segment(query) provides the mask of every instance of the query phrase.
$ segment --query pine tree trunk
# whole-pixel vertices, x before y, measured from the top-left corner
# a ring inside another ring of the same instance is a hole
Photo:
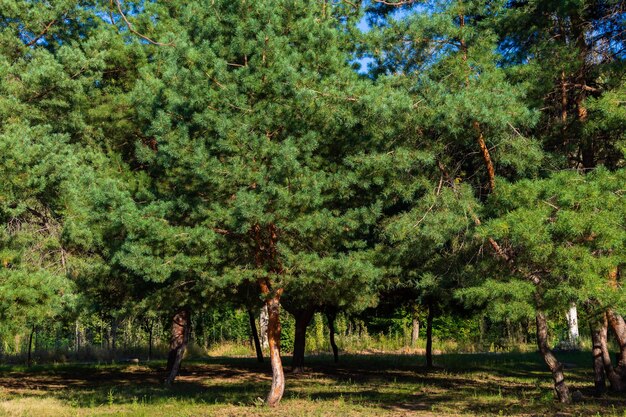
[[[602,322],[600,336],[600,343],[602,355],[604,369],[611,386],[611,389],[616,392],[622,392],[626,387],[621,377],[612,366],[610,354],[608,348],[608,343],[607,339],[608,333],[608,318],[605,313],[602,318]]]
[[[148,359],[146,360],[150,361],[152,360],[153,342],[153,330],[154,324],[152,321],[149,328],[149,342]]]
[[[495,169],[491,158],[489,149],[485,141],[483,133],[479,123],[475,121],[473,125],[478,134],[477,140],[485,166],[487,170],[488,179],[489,183],[489,190],[492,191],[495,189]]]
[[[114,360],[116,356],[117,345],[117,341],[118,325],[117,319],[114,319],[111,326],[112,327],[111,332],[112,344],[111,342],[112,352],[112,359]]]
[[[590,324],[592,343],[593,368],[594,372],[594,386],[596,395],[601,395],[606,391],[605,372],[601,339],[602,327],[600,326],[592,320]]]
[[[609,309],[607,313],[608,322],[611,328],[619,346],[619,352],[617,358],[617,363],[616,372],[620,375],[623,380],[626,380],[626,322],[622,316]]]
[[[275,295],[268,299],[266,303],[268,310],[268,324],[267,331],[270,354],[270,358],[272,370],[272,383],[270,391],[267,398],[267,404],[271,407],[277,406],[283,396],[285,385],[284,372],[280,355],[280,339],[281,335],[280,312],[280,296],[283,291],[278,291]]]
[[[314,309],[297,310],[294,315],[295,319],[295,326],[294,345],[292,363],[292,373],[300,373],[304,372],[304,360],[306,344],[306,330],[314,314]]]
[[[419,320],[415,315],[412,320],[411,344],[411,347],[415,347],[417,344],[419,337],[419,326],[420,328]]]
[[[75,323],[75,352],[78,353],[80,349],[80,341],[79,324],[77,320]]]
[[[426,342],[426,365],[429,369],[433,367],[432,346],[432,327],[434,315],[434,308],[431,302],[428,309],[426,336],[427,339]]]
[[[30,333],[28,345],[27,362],[27,366],[30,367],[32,363],[32,348],[33,338],[35,331],[35,326],[33,326]]]
[[[541,310],[537,310],[536,316],[537,336],[537,342],[539,351],[552,374],[554,382],[554,386],[559,402],[564,403],[571,403],[571,398],[570,393],[565,381],[563,370],[563,366],[557,359],[549,347],[548,340],[548,329],[546,317]]]
[[[285,387],[285,380],[283,367],[280,354],[281,328],[280,317],[280,298],[284,290],[283,288],[272,288],[271,282],[270,278],[266,277],[258,280],[261,293],[265,299],[265,304],[267,308],[268,321],[267,322],[267,336],[269,347],[270,360],[272,371],[272,384],[267,399],[267,403],[269,407],[273,407],[277,406],[283,395]],[[272,224],[268,225],[269,238],[267,242],[264,241],[261,227],[257,224],[253,229],[257,246],[255,255],[256,261],[256,266],[260,268],[267,264],[271,265],[271,269],[274,273],[283,274],[283,269],[276,248],[276,243],[278,238],[278,234],[276,226]]]
[[[336,317],[336,313],[334,311],[330,311],[326,313],[329,329],[329,338],[331,347],[333,351],[334,361],[336,363],[338,363],[339,357],[338,352],[338,348],[335,339],[335,327],[334,325]]]
[[[250,325],[251,335],[253,339],[255,349],[258,362],[263,363],[263,354],[259,337],[256,326],[256,322],[254,314],[251,310],[248,310],[249,320]]]
[[[173,316],[172,323],[170,345],[170,350],[167,363],[165,384],[170,385],[173,383],[179,372],[181,363],[188,343],[191,329],[191,314],[189,308],[182,308]]]

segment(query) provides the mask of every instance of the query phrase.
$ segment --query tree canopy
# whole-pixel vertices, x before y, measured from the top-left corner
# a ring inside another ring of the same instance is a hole
[[[94,313],[116,330],[125,317],[144,317],[152,337],[153,321],[163,319],[171,329],[168,383],[173,381],[191,334],[202,334],[191,322],[205,323],[204,312],[245,304],[254,323],[254,308],[264,304],[269,316],[267,328],[273,379],[267,404],[278,405],[285,387],[281,356],[281,303],[295,318],[294,368],[302,368],[306,331],[315,311],[326,312],[332,338],[337,311],[352,317],[375,308],[379,301],[427,309],[429,341],[435,315],[480,313],[494,323],[535,319],[536,343],[553,376],[559,401],[570,401],[562,367],[551,350],[549,325],[573,303],[583,308],[594,338],[613,329],[623,361],[600,364],[615,391],[626,388],[626,329],[622,278],[626,257],[625,151],[626,111],[624,4],[619,1],[332,1],[275,0],[89,1],[3,1],[0,9],[0,337],[33,329],[55,318],[85,320]]]

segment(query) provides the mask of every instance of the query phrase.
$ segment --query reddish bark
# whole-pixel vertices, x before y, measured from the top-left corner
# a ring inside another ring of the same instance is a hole
[[[606,314],[603,315],[600,330],[600,344],[604,369],[613,391],[620,392],[624,391],[625,385],[620,375],[615,370],[612,365],[607,341],[608,327],[608,319]]]
[[[495,169],[490,154],[489,150],[487,146],[479,123],[475,121],[473,124],[476,131],[478,135],[477,140],[485,166],[487,170],[489,185],[489,189],[492,193],[495,188]]]
[[[282,293],[282,289],[278,289],[266,302],[268,309],[269,320],[268,321],[268,338],[270,355],[270,359],[272,371],[272,384],[267,399],[268,406],[273,407],[277,405],[282,398],[284,392],[285,384],[284,372],[280,355],[280,344],[281,326],[279,314],[280,312],[280,297]],[[269,287],[265,281],[261,285],[263,294],[269,294]]]
[[[280,312],[280,298],[283,292],[283,288],[272,289],[271,281],[267,276],[258,280],[261,292],[264,297],[268,312],[268,325],[267,332],[270,355],[270,361],[272,369],[272,384],[267,399],[268,406],[273,407],[279,403],[283,395],[285,386],[284,372],[280,355],[280,339],[281,335]],[[280,274],[284,273],[276,248],[279,232],[275,225],[269,224],[265,230],[257,223],[251,230],[256,245],[254,257],[257,268],[266,267],[275,274]]]
[[[619,345],[619,352],[617,356],[617,363],[616,372],[624,379],[626,379],[626,322],[622,316],[609,309],[607,312],[608,323]]]

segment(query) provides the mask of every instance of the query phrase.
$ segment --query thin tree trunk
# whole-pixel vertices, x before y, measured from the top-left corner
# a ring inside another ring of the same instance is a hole
[[[589,170],[594,168],[597,166],[593,140],[588,137],[582,139],[581,146],[582,168],[585,170]],[[576,102],[577,108],[577,118],[578,122],[582,123],[586,122],[588,113],[586,108],[584,104],[585,96],[584,91],[579,92]]]
[[[334,361],[336,363],[338,363],[339,357],[338,352],[338,348],[335,339],[335,327],[334,325],[336,317],[336,313],[333,311],[327,311],[326,314],[327,319],[329,328],[329,338],[331,347],[333,351]]]
[[[111,349],[113,352],[113,356],[115,356],[115,353],[117,349],[117,319],[114,319],[112,324],[111,322]]]
[[[568,102],[567,85],[567,81],[565,71],[561,71],[561,120],[562,126],[563,144],[565,145],[567,144],[566,135],[565,137],[566,126],[568,114]]]
[[[112,350],[111,349],[112,330],[112,326],[107,326],[106,340],[107,350],[108,351]]]
[[[165,384],[170,385],[173,383],[179,372],[181,363],[188,343],[191,329],[191,314],[189,308],[182,308],[173,316],[172,323],[170,345],[170,350],[167,363]]]
[[[75,352],[78,353],[80,349],[80,341],[79,324],[77,320],[75,323]]]
[[[473,127],[476,131],[477,135],[477,140],[487,172],[489,184],[489,191],[492,192],[495,188],[495,170],[492,159],[479,122],[475,120],[473,123]],[[467,64],[468,63],[468,50],[465,38],[461,33],[460,44],[463,62]],[[462,33],[463,33],[465,25],[465,16],[463,12],[459,16],[459,25]],[[472,70],[471,66],[467,65],[467,73],[465,83],[468,89],[470,85],[470,77]]]
[[[411,347],[415,347],[416,346],[419,339],[419,329],[420,325],[419,320],[415,315],[412,319],[412,323],[411,342]]]
[[[601,337],[602,330],[602,326],[599,326],[598,323],[594,323],[595,319],[590,321],[590,326],[592,341],[593,371],[594,369],[594,386],[596,395],[602,395],[606,390],[605,371]]]
[[[35,326],[33,326],[30,333],[28,345],[27,362],[27,366],[30,367],[32,363],[32,346],[33,338],[35,331]]]
[[[149,346],[148,357],[148,361],[151,361],[152,359],[153,343],[153,333],[154,323],[155,322],[151,321],[149,329]]]
[[[489,190],[492,191],[495,189],[495,169],[490,154],[488,147],[485,141],[483,133],[479,123],[475,121],[473,124],[474,129],[476,130],[478,135],[477,140],[485,166],[487,170],[488,179],[489,183]]]
[[[248,310],[249,320],[250,325],[251,335],[253,339],[255,349],[258,362],[263,363],[263,354],[259,337],[256,326],[256,322],[254,314],[252,310]]]
[[[538,309],[536,314],[537,340],[539,351],[552,374],[554,382],[554,386],[559,402],[564,403],[571,403],[571,398],[570,393],[565,381],[563,370],[563,366],[557,359],[549,347],[548,340],[548,329],[546,317],[542,311]]]
[[[294,313],[295,321],[295,326],[294,345],[292,363],[292,373],[300,373],[304,372],[304,360],[306,344],[306,330],[314,314],[314,309],[308,309],[304,310],[299,310]]]
[[[433,303],[429,303],[428,310],[427,323],[426,336],[427,340],[426,341],[426,364],[427,368],[433,368],[432,345],[432,326],[434,315],[434,308],[432,304]]]

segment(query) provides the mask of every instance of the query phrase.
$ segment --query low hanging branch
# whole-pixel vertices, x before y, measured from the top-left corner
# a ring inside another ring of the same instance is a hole
[[[113,1],[115,1],[118,11],[125,23],[130,32],[136,35],[152,44],[159,46],[175,46],[175,43],[163,43],[155,41],[144,35],[135,30],[131,23],[127,18],[122,9],[122,6],[120,0],[111,0],[111,5]]]

